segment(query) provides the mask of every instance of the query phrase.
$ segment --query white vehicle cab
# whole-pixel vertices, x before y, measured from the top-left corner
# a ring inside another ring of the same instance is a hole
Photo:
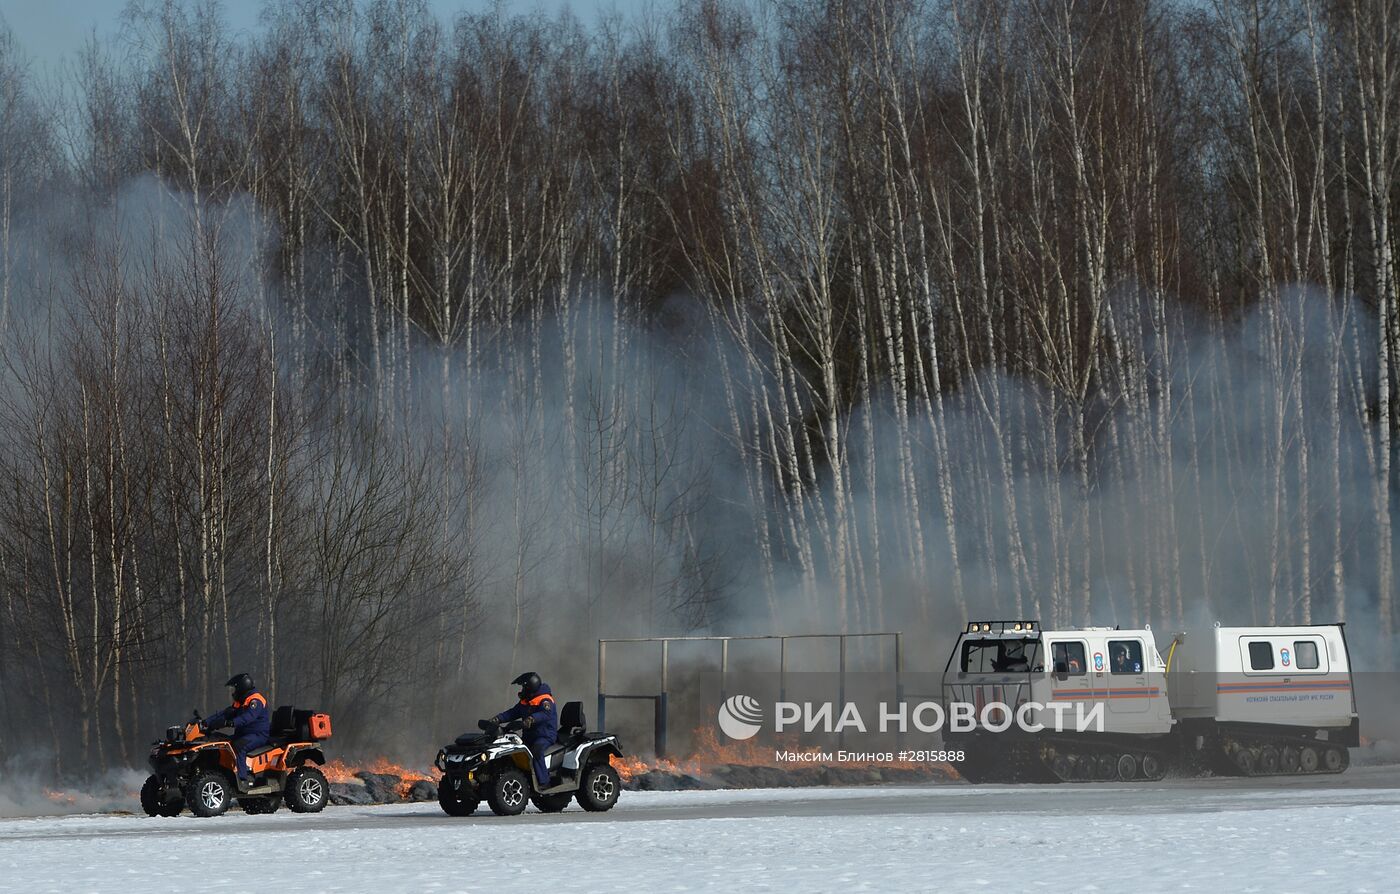
[[[954,703],[972,704],[975,727],[969,732],[951,732],[944,738],[968,756],[958,769],[972,781],[1081,781],[1118,779],[1161,778],[1173,751],[1169,739],[1173,720],[1164,683],[1164,665],[1150,627],[1135,629],[1096,627],[1043,631],[1035,621],[974,621],[963,631],[945,670],[943,692],[946,710],[952,714]],[[984,711],[987,705],[1005,705],[1018,722],[1003,730],[1000,710]]]

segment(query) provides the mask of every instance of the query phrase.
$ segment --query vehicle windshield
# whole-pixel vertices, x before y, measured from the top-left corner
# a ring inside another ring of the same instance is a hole
[[[1040,640],[1036,639],[1017,639],[998,638],[994,639],[968,639],[963,642],[960,667],[964,673],[1030,673],[1039,663]]]

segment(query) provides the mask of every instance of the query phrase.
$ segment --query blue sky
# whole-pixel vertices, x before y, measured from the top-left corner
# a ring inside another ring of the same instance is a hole
[[[18,42],[30,62],[41,68],[48,68],[79,50],[94,31],[101,37],[112,36],[118,29],[125,0],[0,0],[0,18],[15,34]],[[535,11],[552,16],[566,7],[588,25],[612,11],[632,16],[645,9],[666,6],[664,0],[539,0],[502,3],[503,8],[512,11]],[[263,0],[223,0],[225,18],[235,30],[249,30],[257,26],[264,4]],[[427,0],[429,6],[445,18],[463,9],[477,12],[491,9],[495,4],[490,0]]]

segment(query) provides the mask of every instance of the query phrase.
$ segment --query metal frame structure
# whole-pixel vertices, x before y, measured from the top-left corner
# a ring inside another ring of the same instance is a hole
[[[717,642],[721,643],[720,662],[720,702],[728,697],[727,682],[730,643],[736,641],[779,641],[779,700],[786,700],[787,646],[790,640],[839,639],[839,701],[845,703],[848,639],[894,638],[894,678],[897,702],[903,703],[903,656],[902,631],[873,633],[716,636],[687,636],[602,639],[598,640],[598,696],[597,725],[599,730],[605,730],[606,708],[608,699],[652,701],[654,706],[655,754],[659,757],[666,757],[669,687],[669,651],[671,642]],[[661,643],[660,692],[652,694],[620,694],[606,692],[606,664],[607,646],[614,644],[636,644]]]

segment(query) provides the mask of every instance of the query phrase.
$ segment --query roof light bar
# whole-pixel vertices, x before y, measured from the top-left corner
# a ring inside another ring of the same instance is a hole
[[[966,628],[967,633],[1033,633],[1041,631],[1039,621],[1009,621],[969,621]]]

